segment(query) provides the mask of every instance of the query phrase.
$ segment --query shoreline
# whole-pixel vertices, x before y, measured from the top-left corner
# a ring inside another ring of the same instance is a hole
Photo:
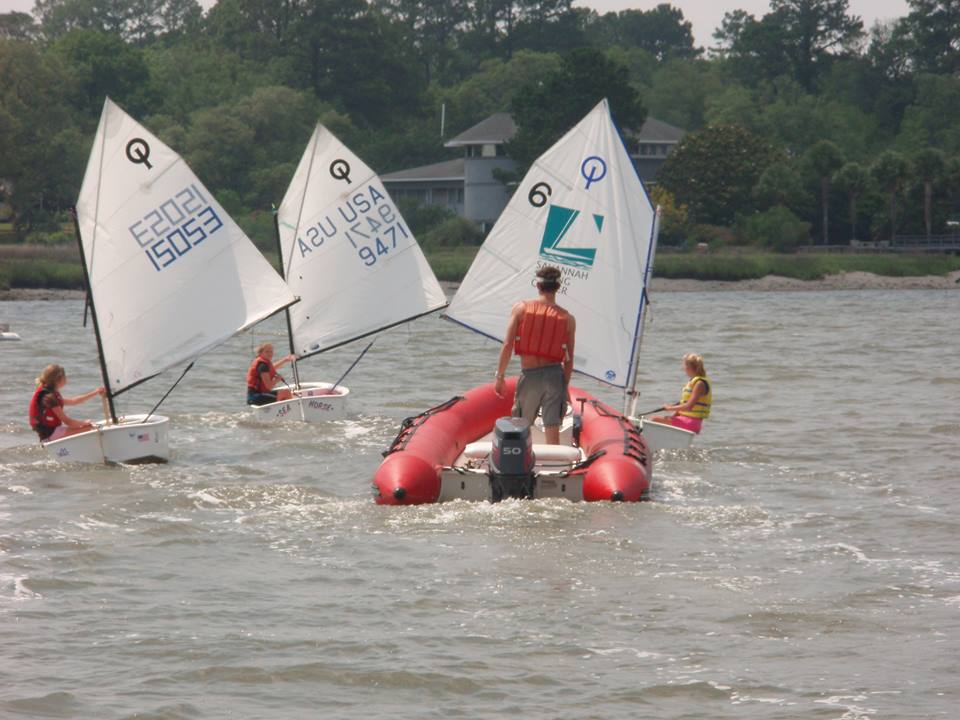
[[[772,275],[756,279],[729,281],[659,278],[652,278],[651,292],[716,292],[743,291],[766,292],[855,290],[960,290],[960,271],[954,271],[945,276],[924,276],[900,277],[882,276],[864,272],[853,272],[831,275],[819,280],[803,280]],[[79,290],[20,288],[0,291],[0,301],[36,301],[83,300],[85,293]],[[441,286],[448,292],[456,289],[460,283],[441,280]]]

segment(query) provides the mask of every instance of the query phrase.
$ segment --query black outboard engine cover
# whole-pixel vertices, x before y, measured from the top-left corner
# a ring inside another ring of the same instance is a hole
[[[504,417],[497,420],[494,427],[492,449],[490,457],[490,477],[492,501],[497,503],[505,497],[532,498],[535,480],[534,471],[535,458],[532,449],[532,439],[528,422],[522,418]]]

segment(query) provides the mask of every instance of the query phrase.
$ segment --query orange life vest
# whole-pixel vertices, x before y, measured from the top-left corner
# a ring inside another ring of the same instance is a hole
[[[41,385],[36,390],[31,399],[28,414],[30,426],[40,436],[41,440],[48,438],[58,426],[62,424],[61,420],[53,411],[55,407],[59,407],[63,405],[62,397],[59,392],[52,390]],[[42,407],[43,400],[48,394],[52,394],[57,402],[51,409]]]
[[[528,301],[523,303],[523,312],[514,346],[516,355],[536,356],[560,362],[566,358],[568,353],[569,317],[568,313],[560,307],[539,301]]]
[[[268,373],[271,380],[277,378],[277,373],[272,363],[259,355],[253,361],[248,369],[247,378],[247,389],[256,393],[270,392],[270,388],[264,387],[260,374],[257,370],[259,363],[265,363],[268,367]]]

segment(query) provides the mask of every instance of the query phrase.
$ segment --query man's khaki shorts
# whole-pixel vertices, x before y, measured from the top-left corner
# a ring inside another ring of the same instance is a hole
[[[517,384],[514,404],[512,412],[512,416],[525,418],[532,426],[537,414],[542,408],[543,427],[554,427],[560,425],[565,410],[567,389],[564,380],[563,368],[559,363],[538,368],[522,370]]]

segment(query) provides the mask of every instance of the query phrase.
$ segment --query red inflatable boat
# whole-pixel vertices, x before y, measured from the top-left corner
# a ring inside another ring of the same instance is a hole
[[[641,435],[626,417],[581,390],[570,387],[570,411],[561,425],[560,445],[543,445],[543,431],[539,421],[530,429],[523,420],[510,418],[517,378],[509,378],[502,398],[494,394],[493,383],[475,388],[404,422],[375,476],[373,490],[378,504],[417,504],[461,499],[497,501],[506,497],[542,498],[562,497],[575,501],[639,501],[647,493],[651,478],[650,453]]]

